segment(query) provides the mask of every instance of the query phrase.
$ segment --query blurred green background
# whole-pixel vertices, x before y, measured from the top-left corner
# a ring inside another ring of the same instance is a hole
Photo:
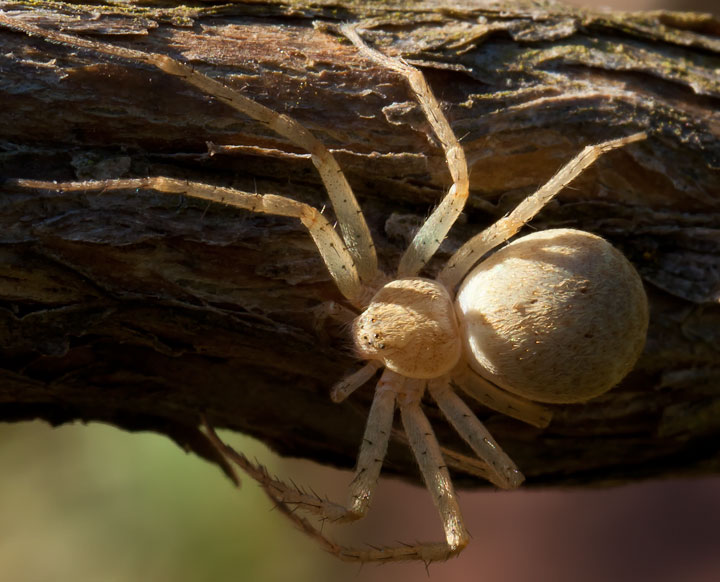
[[[292,572],[295,580],[316,580],[329,559],[298,533],[278,514],[254,483],[247,481],[240,492],[212,465],[185,453],[163,436],[151,434],[129,434],[101,424],[65,426],[55,430],[42,423],[27,423],[0,426],[0,581],[116,581],[279,580]],[[260,444],[236,439],[232,442],[251,456],[270,457]]]
[[[0,426],[0,582],[129,582],[332,581],[339,580],[403,582],[428,579],[423,565],[414,563],[382,566],[345,564],[324,553],[277,512],[254,483],[246,478],[240,491],[211,464],[185,453],[164,437],[151,434],[131,434],[99,424],[64,426],[55,430],[40,422]],[[720,577],[720,478],[691,481],[656,482],[612,489],[573,491],[461,492],[460,500],[473,540],[461,557],[430,567],[430,580],[512,582],[716,582]],[[330,532],[346,541],[378,543],[441,539],[441,526],[426,490],[389,479],[382,479],[371,515],[362,522]],[[270,465],[271,470],[343,501],[351,474],[300,461],[278,459],[263,446],[247,438],[223,434],[234,446]]]

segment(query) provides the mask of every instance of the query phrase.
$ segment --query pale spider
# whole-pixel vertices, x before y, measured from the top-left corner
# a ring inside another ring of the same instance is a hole
[[[583,402],[612,388],[630,371],[643,348],[648,321],[647,301],[640,278],[628,260],[601,237],[571,229],[544,230],[518,239],[482,260],[491,251],[517,233],[551,199],[603,153],[645,138],[641,133],[587,147],[536,192],[521,202],[512,212],[466,242],[447,262],[435,280],[418,276],[460,214],[468,196],[468,169],[462,148],[421,72],[401,59],[389,57],[368,46],[350,24],[339,29],[366,58],[400,74],[407,81],[445,153],[453,185],[417,233],[401,259],[395,280],[379,272],[371,234],[348,183],[330,152],[303,126],[173,59],[44,30],[0,13],[0,24],[49,40],[151,65],[180,78],[264,124],[310,153],[331,199],[342,238],[319,211],[303,203],[272,194],[253,194],[231,189],[161,177],[64,183],[17,180],[16,185],[62,191],[145,189],[200,198],[257,212],[299,218],[308,230],[335,283],[355,312],[352,333],[357,355],[368,363],[333,387],[332,399],[339,403],[383,369],[369,415],[346,508],[284,484],[221,442],[208,424],[208,436],[222,452],[258,481],[286,515],[333,553],[346,560],[371,561],[418,559],[428,562],[447,558],[463,550],[469,539],[440,446],[420,405],[426,389],[457,432],[487,465],[487,478],[502,488],[516,488],[524,477],[453,388],[457,387],[489,408],[541,427],[549,424],[551,412],[531,401],[550,403]],[[404,545],[366,550],[337,546],[293,510],[299,508],[339,522],[357,519],[367,513],[392,431],[395,406],[422,475],[441,516],[446,543]]]

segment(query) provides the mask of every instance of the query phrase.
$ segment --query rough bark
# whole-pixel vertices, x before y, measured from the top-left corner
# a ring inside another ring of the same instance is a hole
[[[577,227],[605,236],[626,253],[643,276],[652,306],[647,347],[635,370],[617,389],[585,405],[558,407],[549,429],[534,429],[476,406],[477,413],[527,475],[529,484],[609,483],[653,476],[720,472],[720,22],[708,16],[673,13],[599,14],[553,5],[466,3],[372,3],[286,1],[209,4],[180,8],[144,1],[126,9],[101,5],[51,8],[49,3],[0,2],[7,14],[50,28],[178,58],[305,124],[336,153],[369,220],[384,270],[391,272],[414,230],[450,184],[442,155],[402,79],[366,61],[328,28],[341,21],[374,18],[368,40],[422,67],[467,151],[472,171],[472,196],[464,216],[426,272],[431,275],[460,243],[514,206],[584,145],[644,129],[650,140],[602,159],[533,222],[534,228]],[[99,420],[129,430],[156,430],[205,456],[212,455],[196,428],[201,412],[215,425],[258,437],[278,452],[343,467],[353,466],[373,389],[369,385],[340,406],[329,402],[328,388],[356,365],[344,327],[317,318],[315,307],[340,298],[302,226],[291,220],[256,215],[148,192],[63,195],[4,186],[0,197],[0,421],[40,418],[55,424]],[[0,176],[59,180],[164,175],[287,195],[323,207],[327,197],[309,160],[282,138],[177,80],[147,67],[56,44],[0,27]],[[383,471],[416,480],[417,470],[403,443],[393,442]],[[465,451],[431,404],[426,407],[442,443]],[[459,470],[457,483],[478,487],[485,484]]]

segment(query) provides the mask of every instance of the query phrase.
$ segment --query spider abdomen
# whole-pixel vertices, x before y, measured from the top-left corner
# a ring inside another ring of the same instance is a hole
[[[395,280],[382,287],[375,295],[366,309],[353,323],[353,336],[356,349],[362,358],[380,360],[391,370],[410,378],[435,378],[451,370],[459,360],[461,352],[461,341],[452,299],[444,286],[430,279],[418,278],[406,278]]]
[[[644,346],[648,322],[647,300],[640,277],[627,259],[609,243],[596,235],[573,229],[557,229],[538,232],[518,239],[495,253],[476,267],[463,282],[457,295],[456,306],[461,324],[465,354],[471,366],[480,374],[508,391],[540,402],[563,403],[586,401],[612,388],[632,369]]]

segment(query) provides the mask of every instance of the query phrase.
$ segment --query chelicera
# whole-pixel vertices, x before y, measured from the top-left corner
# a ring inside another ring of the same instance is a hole
[[[67,192],[147,189],[200,198],[257,212],[298,218],[310,233],[336,285],[356,314],[351,331],[357,355],[365,364],[331,388],[333,401],[340,403],[380,372],[346,508],[282,483],[221,442],[208,425],[209,436],[223,453],[258,481],[285,514],[339,558],[358,561],[443,560],[461,551],[469,540],[443,454],[420,402],[427,391],[450,423],[486,466],[486,477],[499,487],[516,488],[524,477],[457,393],[457,388],[488,407],[537,426],[547,426],[552,413],[538,403],[580,403],[611,389],[630,371],[643,349],[648,321],[648,307],[641,280],[629,261],[605,240],[590,233],[569,229],[547,230],[521,237],[489,254],[512,237],[559,192],[604,153],[646,138],[640,133],[586,147],[543,186],[504,217],[466,242],[447,262],[434,280],[420,274],[462,211],[470,189],[465,153],[420,70],[369,47],[352,24],[339,29],[368,60],[396,72],[407,82],[444,151],[453,184],[441,202],[423,224],[402,257],[394,278],[380,272],[371,234],[347,180],[330,152],[303,126],[182,63],[160,54],[151,54],[40,29],[32,24],[0,14],[0,24],[44,39],[149,64],[181,79],[262,123],[309,152],[323,180],[338,221],[340,235],[316,208],[274,194],[259,194],[162,177],[59,183],[18,180],[16,185]],[[365,550],[339,546],[293,510],[300,509],[340,522],[358,519],[367,513],[392,431],[396,408],[424,480],[440,513],[445,541]]]

